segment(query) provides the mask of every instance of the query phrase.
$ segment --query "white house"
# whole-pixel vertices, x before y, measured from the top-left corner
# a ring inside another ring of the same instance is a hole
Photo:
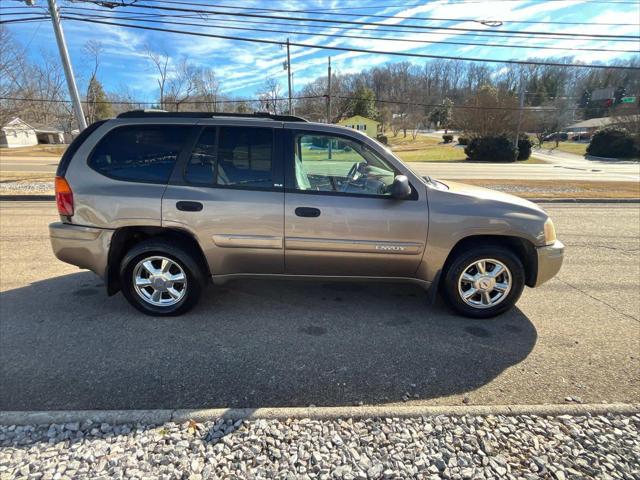
[[[18,118],[15,118],[0,129],[0,147],[7,147],[11,148],[18,147],[30,146],[39,144],[35,129],[30,125]]]

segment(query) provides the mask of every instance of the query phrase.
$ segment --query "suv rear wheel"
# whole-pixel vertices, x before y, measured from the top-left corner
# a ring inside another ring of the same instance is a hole
[[[193,307],[197,302],[205,283],[205,277],[194,256],[190,252],[174,245],[168,241],[160,239],[151,239],[142,242],[133,247],[125,256],[121,262],[120,277],[123,293],[129,302],[136,308],[146,314],[157,316],[174,316],[184,313]]]
[[[489,318],[500,314],[508,310],[517,302],[524,288],[525,274],[523,265],[519,258],[509,249],[499,246],[473,248],[459,254],[455,257],[446,272],[443,281],[443,294],[450,306],[463,315],[475,318]]]

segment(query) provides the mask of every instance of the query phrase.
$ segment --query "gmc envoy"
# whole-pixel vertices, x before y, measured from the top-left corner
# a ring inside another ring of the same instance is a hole
[[[486,189],[417,175],[381,144],[357,131],[339,126],[308,122],[298,117],[263,114],[173,113],[160,111],[133,111],[91,125],[78,136],[63,155],[56,174],[56,201],[61,220],[49,226],[53,251],[60,260],[91,270],[104,279],[109,295],[121,291],[133,306],[149,315],[181,315],[196,304],[209,280],[216,284],[245,277],[338,280],[408,281],[441,293],[451,307],[463,315],[478,318],[496,316],[514,306],[525,286],[537,287],[555,275],[562,265],[564,245],[557,239],[552,221],[542,209],[527,200]]]

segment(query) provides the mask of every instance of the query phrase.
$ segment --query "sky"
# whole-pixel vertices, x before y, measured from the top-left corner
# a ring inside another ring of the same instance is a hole
[[[409,24],[489,30],[494,33],[504,30],[531,32],[631,35],[640,35],[640,3],[622,0],[598,1],[589,0],[531,1],[508,0],[487,2],[472,0],[405,1],[389,0],[300,0],[248,0],[244,1],[218,0],[138,0],[138,4],[264,15],[284,15],[310,19],[334,19],[359,22],[376,22],[394,28]],[[573,48],[600,48],[639,51],[639,41],[612,41],[604,39],[557,40],[520,37],[482,39],[453,30],[411,30],[400,32],[384,32],[377,26],[317,23],[311,28],[298,23],[288,26],[276,25],[284,20],[242,17],[199,16],[195,18],[174,18],[188,13],[126,7],[111,10],[94,4],[58,0],[63,14],[90,15],[90,11],[70,10],[77,7],[91,8],[103,16],[146,15],[156,12],[167,17],[155,17],[164,24],[136,24],[222,35],[282,41],[289,37],[292,42],[373,50],[480,58],[509,59],[544,58],[572,55],[581,62],[605,62],[634,55],[629,53],[577,51]],[[84,47],[89,40],[102,42],[103,48],[98,76],[108,92],[127,88],[140,101],[154,101],[157,97],[156,73],[144,52],[146,46],[169,53],[173,66],[183,57],[198,65],[213,67],[221,84],[221,93],[237,98],[254,98],[267,78],[276,78],[285,88],[287,79],[283,64],[287,52],[282,46],[142,30],[63,19],[63,26],[73,65],[81,85],[86,79],[89,63]],[[327,56],[332,56],[332,67],[336,73],[350,73],[390,62],[410,61],[422,65],[427,59],[395,57],[391,55],[320,50],[291,46],[291,58],[295,90],[327,72]],[[51,23],[47,21],[10,24],[9,29],[17,40],[27,47],[35,62],[45,53],[59,58]],[[514,44],[527,45],[523,49],[406,42],[416,40]],[[289,30],[299,34],[242,31],[223,27],[231,27]],[[322,37],[320,33],[383,37],[387,40]],[[584,22],[615,25],[581,25],[516,23],[522,20],[544,22]],[[219,26],[215,28],[166,24],[170,20]],[[478,20],[501,20],[503,25],[496,27],[482,25]],[[2,0],[1,13],[6,13],[5,7],[22,5],[14,1]],[[36,0],[35,13],[46,5],[46,0]],[[296,11],[282,13],[260,10],[260,8]],[[447,21],[424,20],[419,17],[455,19]],[[231,6],[257,9],[253,10],[235,10]],[[392,18],[377,18],[370,15],[384,15]],[[567,50],[551,50],[550,46]],[[339,16],[340,12],[354,16]]]

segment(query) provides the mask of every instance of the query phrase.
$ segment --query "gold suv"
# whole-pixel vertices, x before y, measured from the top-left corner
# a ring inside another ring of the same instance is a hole
[[[452,308],[469,317],[487,318],[512,308],[526,285],[534,288],[554,276],[561,267],[564,247],[556,238],[553,223],[543,210],[531,202],[495,191],[418,176],[381,144],[359,132],[339,126],[306,122],[296,117],[263,114],[171,113],[160,111],[134,111],[90,126],[71,144],[61,160],[56,176],[56,198],[61,221],[50,225],[51,244],[58,259],[94,271],[105,280],[109,295],[121,291],[133,306],[151,315],[179,315],[195,305],[209,280],[216,284],[243,277],[309,279],[403,281],[440,291]]]

